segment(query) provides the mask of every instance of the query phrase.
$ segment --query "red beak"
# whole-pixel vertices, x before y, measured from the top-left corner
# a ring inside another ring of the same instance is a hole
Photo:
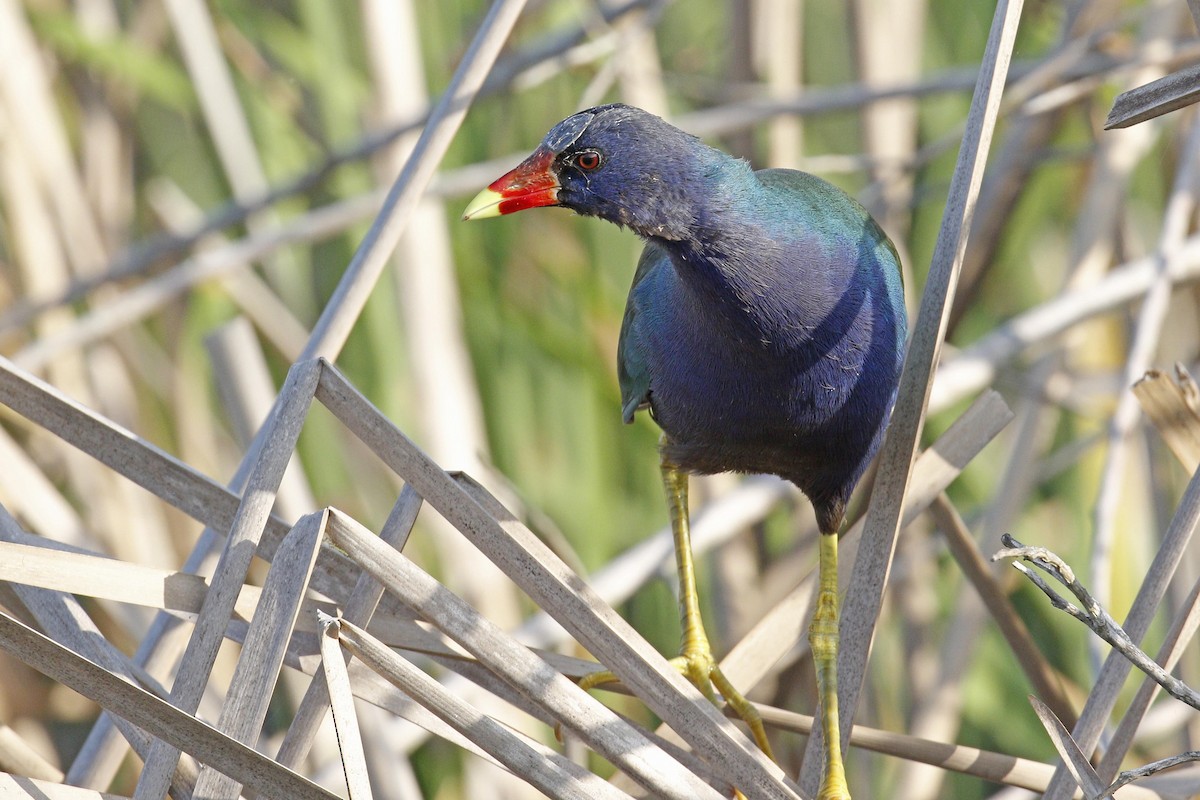
[[[464,211],[463,220],[480,219],[513,213],[530,208],[557,205],[560,185],[551,169],[556,153],[545,147],[540,147],[515,168],[499,178],[476,196]]]

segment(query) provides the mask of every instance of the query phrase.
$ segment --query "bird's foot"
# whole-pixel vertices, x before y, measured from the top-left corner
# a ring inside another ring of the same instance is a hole
[[[699,652],[685,652],[670,662],[711,701],[716,704],[714,689],[721,695],[737,715],[748,726],[755,741],[762,752],[774,761],[774,757],[761,715],[757,709],[728,679],[721,670],[711,652],[708,650]]]
[[[761,715],[755,706],[737,690],[720,669],[710,650],[687,650],[679,656],[668,662],[694,685],[715,705],[719,705],[716,692],[721,695],[729,706],[749,728],[755,742],[765,755],[774,761],[774,757]],[[586,691],[607,684],[619,682],[619,678],[610,671],[605,670],[589,674],[580,679],[578,685]]]

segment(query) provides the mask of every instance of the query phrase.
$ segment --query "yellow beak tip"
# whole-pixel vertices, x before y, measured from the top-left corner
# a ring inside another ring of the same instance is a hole
[[[472,200],[464,210],[462,218],[465,221],[501,216],[500,203],[504,199],[501,194],[486,187]]]

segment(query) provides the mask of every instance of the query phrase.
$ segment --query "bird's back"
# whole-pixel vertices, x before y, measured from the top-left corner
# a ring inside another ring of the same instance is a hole
[[[650,241],[642,255],[628,301],[619,350],[619,372],[626,418],[646,404],[667,435],[667,456],[685,469],[705,473],[732,471],[774,473],[796,482],[821,510],[840,510],[877,447],[894,399],[907,328],[896,249],[863,208],[841,190],[814,176],[790,170],[765,170],[746,176],[755,181],[720,197],[710,219],[698,219],[700,247]]]

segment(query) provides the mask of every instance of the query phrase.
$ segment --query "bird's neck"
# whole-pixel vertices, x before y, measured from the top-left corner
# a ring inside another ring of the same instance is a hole
[[[732,325],[743,330],[746,339],[768,343],[777,343],[790,315],[781,292],[786,292],[788,287],[780,285],[780,275],[769,252],[752,250],[753,244],[734,241],[708,241],[699,247],[676,247],[673,260],[681,280],[704,314],[712,313],[725,319]]]
[[[718,314],[743,332],[749,340],[781,345],[784,337],[794,337],[797,331],[796,287],[788,283],[789,271],[785,269],[779,243],[747,209],[754,208],[754,175],[747,168],[732,171],[715,191],[704,192],[705,202],[693,209],[694,224],[686,236],[671,241],[657,240],[668,251],[681,280],[698,306],[706,313]]]

